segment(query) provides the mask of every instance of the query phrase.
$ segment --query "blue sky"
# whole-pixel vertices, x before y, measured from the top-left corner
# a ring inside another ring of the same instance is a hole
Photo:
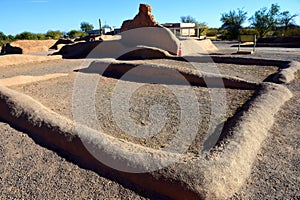
[[[252,16],[255,11],[263,7],[270,7],[271,3],[276,3],[281,7],[281,11],[289,10],[292,14],[296,13],[300,15],[300,0],[209,0],[186,0],[182,1],[160,0],[115,0],[111,1],[91,0],[1,0],[1,15],[0,30],[6,34],[10,34],[14,35],[21,32],[26,31],[37,33],[44,33],[50,30],[68,31],[72,29],[80,29],[80,23],[84,21],[91,23],[96,27],[98,26],[98,19],[101,18],[104,25],[105,21],[108,25],[120,27],[124,19],[132,19],[138,11],[138,5],[141,3],[148,3],[153,7],[153,11],[156,21],[161,23],[172,22],[179,22],[181,16],[190,15],[196,18],[198,21],[207,23],[209,27],[221,27],[220,19],[221,14],[237,8],[242,8],[248,12],[248,17]],[[296,23],[300,26],[300,17],[296,17]]]

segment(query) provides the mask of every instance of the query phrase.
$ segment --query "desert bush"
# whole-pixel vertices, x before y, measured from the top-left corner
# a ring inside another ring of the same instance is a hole
[[[15,37],[11,35],[6,35],[2,32],[0,30],[0,48],[4,45],[15,40]]]
[[[85,32],[76,30],[72,30],[66,34],[71,38],[77,38],[87,36],[87,34]]]
[[[15,39],[20,40],[33,40],[37,39],[37,35],[33,33],[25,31],[26,32],[23,32],[19,34],[18,33],[15,37]]]
[[[16,40],[14,39],[16,38],[12,35],[7,35],[7,40],[12,41]]]
[[[236,39],[232,37],[232,33],[227,30],[223,29],[219,29],[218,32],[219,33],[217,39],[224,40],[234,40]]]
[[[218,29],[214,28],[210,28],[206,31],[206,35],[210,37],[212,36],[216,36],[218,33]]]
[[[39,40],[43,40],[47,39],[46,35],[41,33],[37,33],[39,34],[36,34],[37,39]]]
[[[46,38],[48,39],[52,39],[57,40],[63,37],[63,33],[57,30],[58,31],[54,31],[50,30],[46,33]]]
[[[257,30],[250,28],[242,28],[244,29],[240,29],[240,35],[258,35],[258,34]]]
[[[83,32],[91,30],[95,29],[93,28],[95,27],[91,24],[87,22],[82,22],[80,27]]]
[[[199,30],[200,33],[198,33],[202,36],[206,35],[206,33],[208,29],[207,24],[205,22],[201,22],[203,23],[199,23],[195,25],[199,26],[200,29]],[[194,31],[197,32],[197,30]]]
[[[0,31],[0,40],[6,40],[7,38],[7,37],[4,33]]]
[[[10,42],[6,40],[0,40],[0,48],[4,45]]]
[[[295,27],[297,28],[288,29],[286,30],[285,35],[286,36],[300,36],[300,27]]]

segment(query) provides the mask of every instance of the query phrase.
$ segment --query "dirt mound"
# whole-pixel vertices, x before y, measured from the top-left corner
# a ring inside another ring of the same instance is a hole
[[[201,47],[206,50],[210,52],[213,52],[218,50],[218,48],[214,45],[210,39],[206,39],[204,40],[200,40],[199,42]]]
[[[79,42],[74,44],[68,45],[63,46],[60,50],[60,51],[54,53],[53,55],[62,55],[64,59],[65,58],[85,58],[90,54],[92,50],[98,46],[102,41],[95,41],[93,42]]]
[[[55,44],[56,40],[20,40],[16,41],[9,44],[14,47],[18,47],[22,49],[22,53],[25,54],[33,53],[38,52],[47,52],[49,48]],[[9,54],[9,52],[7,52],[5,53]]]
[[[0,56],[0,67],[12,65],[24,64],[25,63],[38,62],[52,60],[56,60],[61,59],[61,56],[42,56],[24,55],[6,55],[4,56]]]
[[[18,76],[10,78],[2,79],[0,79],[0,85],[7,86],[12,86],[25,84],[37,82],[47,80],[64,76],[68,76],[68,74],[64,73],[57,73],[55,74],[50,74],[42,76]]]
[[[202,54],[206,54],[214,52],[218,50],[216,46],[212,43],[210,39],[202,40],[198,41],[198,40],[191,39],[181,40],[182,48],[182,52],[183,56],[197,55]]]
[[[104,41],[82,42],[64,46],[59,52],[54,53],[54,55],[63,55],[64,58],[85,58],[89,55],[89,58],[117,58],[124,54],[140,48],[141,46],[145,47],[144,46],[162,49],[168,52],[173,55],[176,55],[179,44],[179,41],[170,30],[164,28],[146,27],[141,28],[132,29],[125,32],[121,33],[121,39],[108,40]],[[145,36],[145,33],[149,34],[149,36]]]
[[[2,54],[22,54],[23,52],[22,48],[18,47],[14,47],[10,45],[12,44],[8,43],[7,44],[2,46],[1,53]]]

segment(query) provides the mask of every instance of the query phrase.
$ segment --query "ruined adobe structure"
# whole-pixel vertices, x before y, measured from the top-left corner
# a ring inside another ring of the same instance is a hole
[[[140,4],[139,11],[139,13],[135,16],[133,20],[128,20],[124,21],[121,28],[121,32],[123,32],[132,29],[143,27],[162,27],[159,23],[155,21],[154,17],[152,14],[152,8],[150,5],[146,4]]]

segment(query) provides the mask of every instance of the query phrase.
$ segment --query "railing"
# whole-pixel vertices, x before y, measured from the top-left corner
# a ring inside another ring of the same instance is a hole
[[[253,42],[253,52],[255,52],[257,37],[256,39],[256,35],[239,35],[239,41],[238,52],[240,51],[240,47],[242,42]]]

